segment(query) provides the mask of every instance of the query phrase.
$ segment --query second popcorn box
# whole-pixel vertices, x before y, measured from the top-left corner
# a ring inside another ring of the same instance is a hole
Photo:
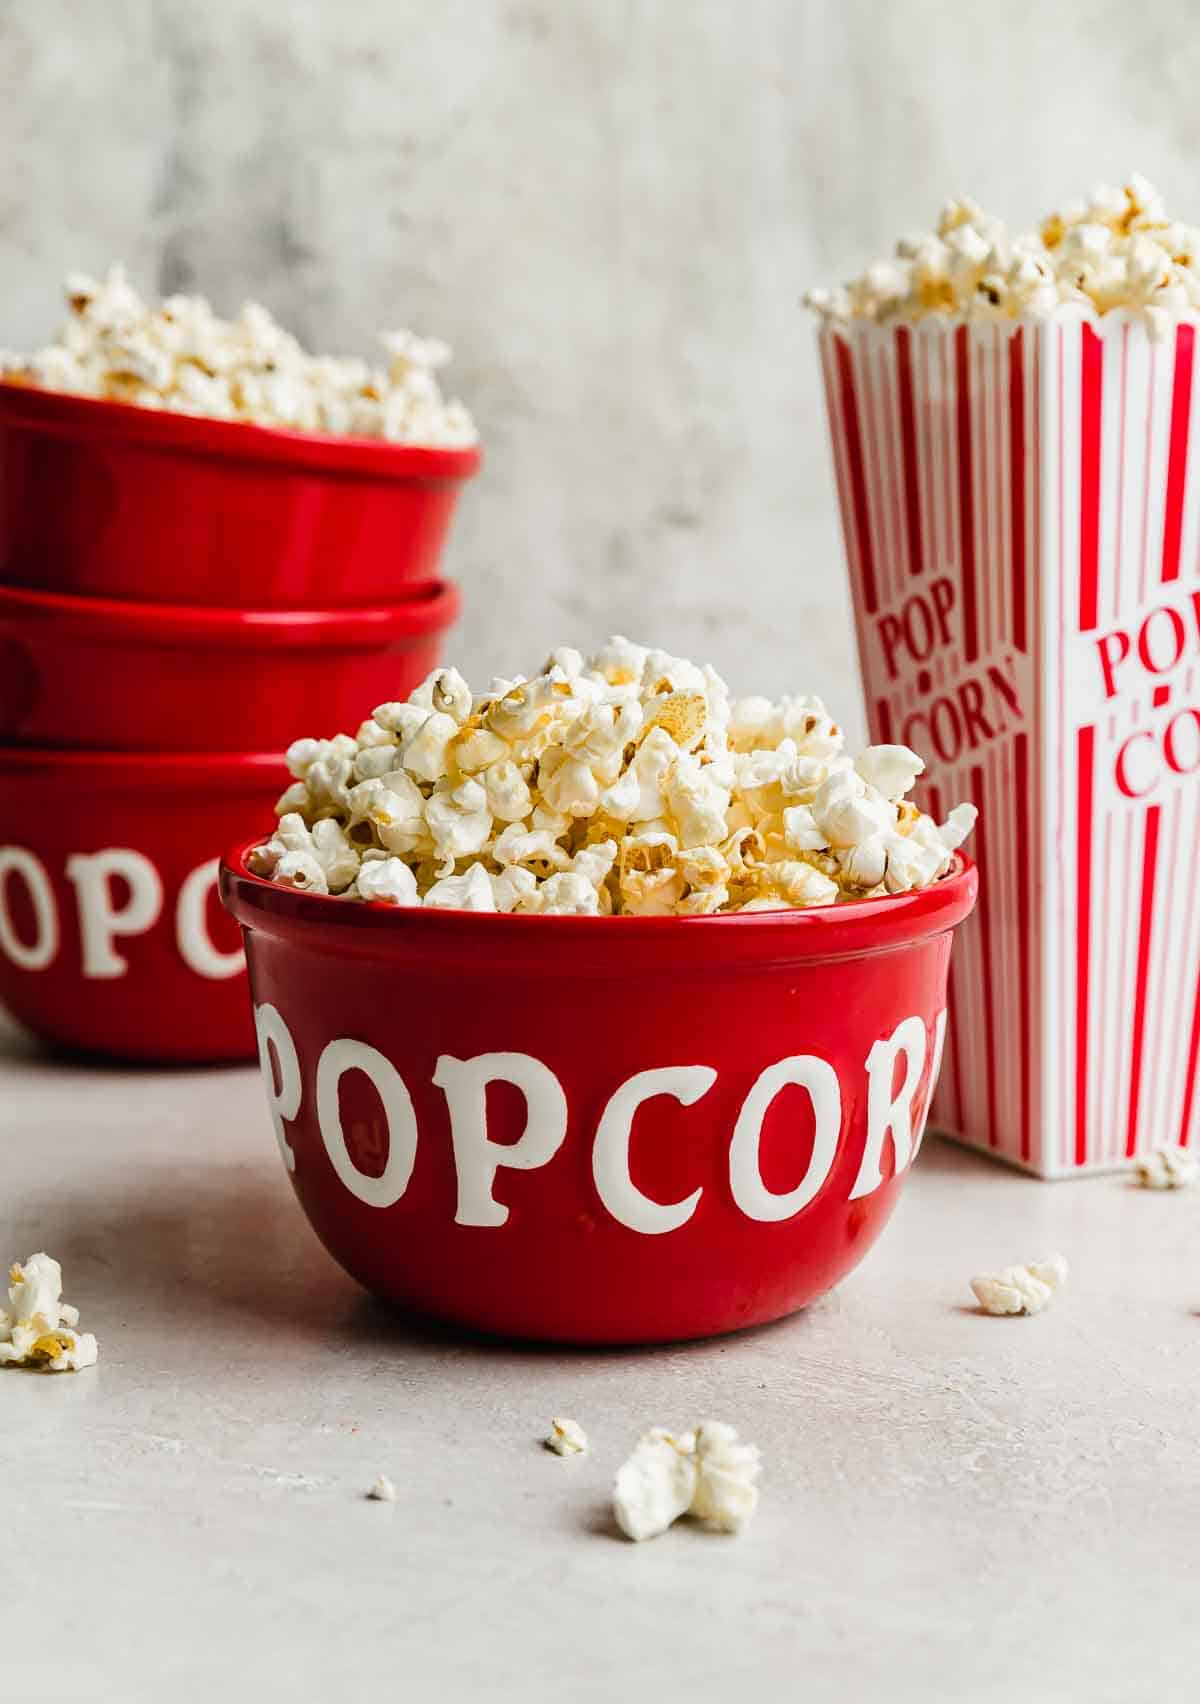
[[[970,798],[979,808],[980,905],[963,932],[951,977],[950,1022],[934,1122],[970,1143],[1049,1178],[1118,1167],[1157,1147],[1200,1143],[1200,915],[1194,870],[1200,830],[1200,436],[1195,317],[1120,308],[1099,315],[1067,302],[1044,314],[981,321],[950,313],[890,324],[856,316],[826,321],[819,338],[872,739],[907,743],[930,755],[927,802],[935,814],[945,797]]]

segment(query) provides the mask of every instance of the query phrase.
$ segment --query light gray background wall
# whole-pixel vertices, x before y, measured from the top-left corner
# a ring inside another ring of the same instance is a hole
[[[614,627],[713,661],[744,689],[815,685],[857,724],[852,642],[809,324],[796,303],[803,286],[839,276],[933,214],[944,194],[968,190],[1020,221],[1097,178],[1139,168],[1158,180],[1183,214],[1200,215],[1193,165],[1200,136],[1200,33],[1194,0],[1084,3],[898,0],[321,0],[0,0],[0,345],[27,347],[56,324],[60,276],[123,258],[146,289],[198,288],[227,310],[253,294],[318,347],[367,351],[374,330],[401,322],[448,338],[458,353],[452,376],[483,427],[488,466],[466,500],[451,555],[468,607],[451,649],[476,674],[534,664],[553,641],[592,642]]]

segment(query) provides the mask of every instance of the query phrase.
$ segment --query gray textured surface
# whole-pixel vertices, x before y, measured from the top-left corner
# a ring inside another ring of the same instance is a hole
[[[551,642],[593,640],[615,627],[712,660],[745,689],[814,683],[854,726],[852,646],[809,331],[796,299],[804,285],[839,275],[930,215],[943,194],[969,188],[1019,218],[1095,178],[1140,166],[1193,215],[1200,40],[1189,0],[941,5],[934,0],[479,0],[184,4],[182,0],[6,0],[0,9],[0,344],[26,345],[51,329],[61,274],[123,257],[149,287],[200,287],[226,308],[253,293],[320,347],[366,349],[374,330],[399,320],[446,335],[459,352],[455,373],[488,441],[487,476],[472,490],[452,552],[470,600],[454,649],[477,675],[537,661]]]
[[[101,1365],[77,1377],[0,1373],[4,1696],[31,1704],[192,1704],[201,1700],[575,1700],[588,1704],[750,1696],[848,1704],[962,1699],[970,1704],[1163,1704],[1193,1695],[1200,1645],[1195,1599],[1200,1379],[1200,1192],[1154,1196],[1116,1178],[1047,1186],[930,1141],[881,1244],[838,1292],[791,1321],[732,1339],[653,1352],[576,1354],[482,1346],[418,1330],[377,1310],[320,1250],[290,1196],[254,1071],[139,1074],[55,1066],[0,1027],[4,1144],[0,1254],[23,1256],[43,1246],[64,1260],[68,1292],[101,1340]],[[641,1425],[729,1418],[765,1450],[764,1495],[756,1521],[736,1540],[680,1528],[637,1548],[615,1536],[606,1508],[610,1477]],[[1037,1319],[986,1319],[967,1307],[970,1272],[1060,1247],[1075,1267],[1064,1297]],[[592,1434],[591,1456],[558,1461],[536,1443],[553,1413],[574,1414]],[[398,1485],[394,1508],[364,1500],[381,1470]]]

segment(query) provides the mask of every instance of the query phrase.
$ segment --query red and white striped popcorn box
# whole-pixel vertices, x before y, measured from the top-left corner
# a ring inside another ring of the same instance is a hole
[[[1118,1168],[1161,1145],[1200,1145],[1200,906],[1196,868],[1200,844],[1200,391],[1195,324],[1184,320],[1156,341],[1140,318],[1122,311],[1094,319],[1065,308],[1051,321],[977,325],[944,318],[885,328],[865,321],[823,328],[819,338],[872,739],[907,743],[929,760],[922,803],[937,815],[962,799],[980,807],[973,849],[982,871],[979,906],[958,937],[951,973],[950,1020],[933,1122],[949,1134],[1047,1178]]]

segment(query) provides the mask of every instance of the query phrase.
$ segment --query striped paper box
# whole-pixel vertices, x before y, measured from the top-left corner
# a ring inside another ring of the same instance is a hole
[[[1139,319],[1121,312],[1096,322],[1066,309],[1054,321],[969,326],[946,318],[884,329],[865,322],[821,331],[821,353],[872,738],[909,744],[929,760],[923,803],[936,813],[971,799],[982,812],[973,847],[983,875],[979,907],[958,938],[951,974],[950,1023],[933,1121],[965,1141],[1048,1178],[1117,1168],[1161,1144],[1200,1144],[1200,907],[1196,864],[1200,848],[1200,393],[1193,322],[1154,342]]]

